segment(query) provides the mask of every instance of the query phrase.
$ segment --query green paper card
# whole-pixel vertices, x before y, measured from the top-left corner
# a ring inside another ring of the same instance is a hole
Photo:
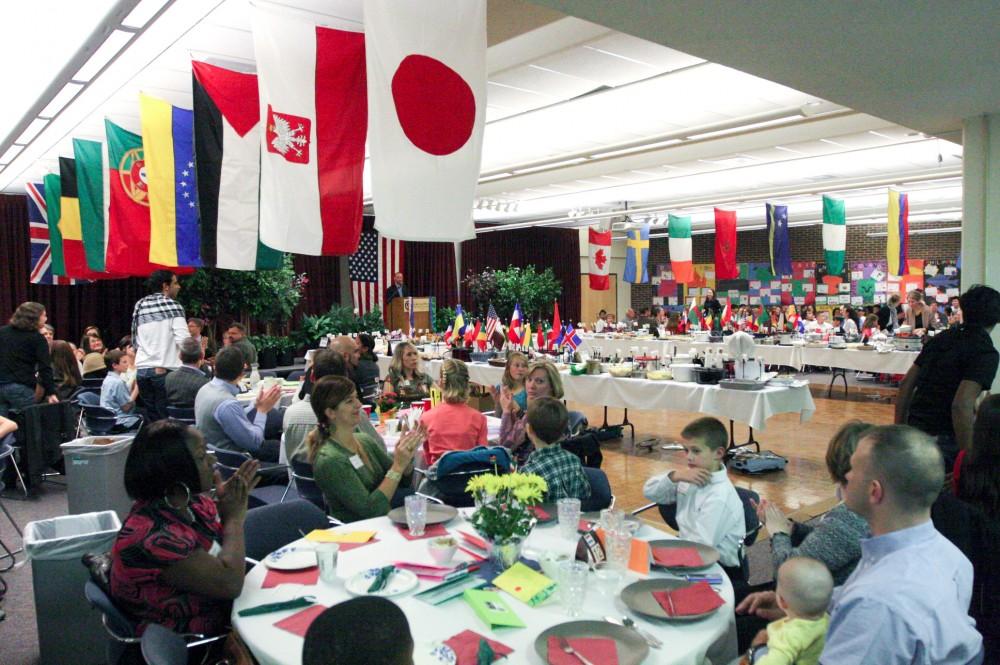
[[[507,604],[499,592],[477,589],[469,589],[464,592],[463,597],[470,605],[478,616],[491,630],[500,627],[526,627],[523,622]]]
[[[465,575],[452,580],[445,581],[418,593],[414,597],[433,605],[437,605],[462,595],[469,589],[476,589],[485,586],[488,582],[475,575]]]

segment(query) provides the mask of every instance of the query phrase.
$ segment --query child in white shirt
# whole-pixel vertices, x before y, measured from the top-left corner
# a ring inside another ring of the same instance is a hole
[[[644,484],[643,493],[646,498],[659,504],[675,504],[680,538],[712,546],[720,552],[720,564],[733,568],[739,566],[739,547],[746,534],[743,504],[729,478],[723,462],[728,444],[728,435],[724,425],[718,419],[706,417],[690,422],[681,433],[686,452],[687,468],[675,470],[651,478]]]

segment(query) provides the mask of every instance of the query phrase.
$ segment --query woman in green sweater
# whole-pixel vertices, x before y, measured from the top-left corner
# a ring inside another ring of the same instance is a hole
[[[415,452],[422,443],[426,434],[422,426],[403,435],[397,444],[392,459],[370,436],[354,431],[362,414],[354,383],[342,376],[325,376],[312,387],[311,404],[319,425],[307,436],[307,456],[313,467],[313,475],[325,498],[329,514],[346,523],[386,515],[392,506],[402,505],[405,495],[411,493],[408,482]]]

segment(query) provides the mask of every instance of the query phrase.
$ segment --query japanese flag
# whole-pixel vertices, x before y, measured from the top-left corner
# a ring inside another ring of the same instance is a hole
[[[372,193],[376,217],[375,228],[382,234],[396,239],[422,241],[458,241],[474,238],[472,208],[480,167],[486,100],[486,0],[364,0],[364,14],[368,83]]]

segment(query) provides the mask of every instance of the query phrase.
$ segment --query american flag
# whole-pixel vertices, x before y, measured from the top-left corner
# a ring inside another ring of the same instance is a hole
[[[492,303],[490,302],[486,319],[486,336],[487,340],[491,340],[499,324],[499,319],[496,311]]]
[[[362,315],[376,308],[381,309],[385,290],[392,282],[394,273],[402,271],[403,251],[403,242],[382,237],[375,231],[365,231],[361,233],[357,251],[348,259],[352,293],[356,309]]]
[[[44,187],[43,183],[27,183],[27,201],[31,255],[31,265],[30,282],[37,284],[72,285],[77,284],[78,280],[62,276],[52,276],[52,262]]]

